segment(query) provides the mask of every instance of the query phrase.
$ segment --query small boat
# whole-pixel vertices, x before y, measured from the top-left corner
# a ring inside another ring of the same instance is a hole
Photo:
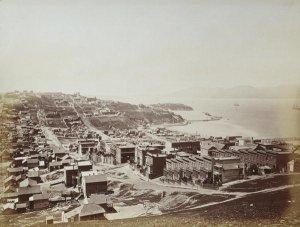
[[[212,115],[210,113],[206,112],[204,112],[205,115],[211,117]]]

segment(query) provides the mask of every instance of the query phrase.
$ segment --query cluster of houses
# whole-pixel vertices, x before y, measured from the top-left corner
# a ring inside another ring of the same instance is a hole
[[[231,137],[222,138],[203,140],[200,143],[200,150],[195,153],[187,151],[188,152],[178,152],[173,159],[167,159],[166,166],[164,170],[164,179],[169,182],[179,182],[203,185],[208,184],[220,184],[244,178],[246,175],[259,174],[264,174],[276,172],[291,172],[295,171],[294,166],[295,155],[292,146],[274,141],[266,143],[266,141],[260,140],[255,141],[251,138]]]
[[[104,219],[106,213],[114,212],[113,206],[109,198],[108,181],[104,173],[93,170],[93,163],[104,163],[114,165],[129,163],[137,171],[150,179],[159,178],[165,183],[199,185],[203,187],[216,187],[224,183],[241,179],[248,175],[259,174],[294,172],[300,171],[300,157],[295,153],[296,147],[283,140],[256,140],[239,136],[232,136],[224,138],[214,137],[206,139],[195,136],[189,136],[161,128],[151,131],[152,137],[144,131],[134,130],[118,131],[110,130],[104,131],[105,140],[96,132],[88,131],[80,117],[72,117],[64,119],[67,128],[52,128],[53,135],[59,139],[72,140],[76,141],[69,144],[64,143],[62,147],[50,146],[35,111],[26,108],[26,99],[22,100],[23,108],[17,109],[7,106],[3,106],[0,129],[1,143],[1,159],[10,161],[3,184],[3,188],[0,199],[5,204],[3,213],[18,212],[24,212],[51,208],[51,206],[69,203],[70,207],[62,212],[61,221],[65,222],[85,220]],[[98,103],[97,99],[92,98],[83,100],[81,94],[74,94],[73,99],[78,102]],[[56,105],[66,105],[64,97],[55,99]],[[53,217],[47,217],[46,223],[53,223]]]
[[[3,182],[3,189],[0,198],[4,208],[3,214],[19,213],[38,210],[47,209],[57,205],[65,205],[67,202],[73,205],[62,213],[62,222],[73,221],[101,219],[105,218],[105,213],[114,212],[112,204],[108,198],[107,177],[102,173],[93,170],[93,165],[90,159],[76,159],[70,155],[71,151],[66,148],[51,147],[48,143],[43,131],[39,124],[33,121],[29,110],[18,111],[14,109],[7,109],[7,111],[1,113],[7,121],[1,123],[1,147],[2,149],[1,158],[11,162],[4,174],[6,177]],[[94,152],[98,144],[99,138],[94,138],[92,133],[86,135],[92,139],[86,138],[78,141],[76,152],[84,154]],[[46,223],[52,223],[54,218],[48,217]]]
[[[12,109],[8,111],[10,112],[2,113],[10,121],[2,123],[1,127],[7,130],[1,130],[4,132],[2,144],[7,144],[6,148],[1,152],[1,157],[7,160],[11,161],[9,166],[6,171],[7,177],[4,181],[4,189],[0,199],[4,202],[10,202],[9,208],[18,212],[24,212],[28,209],[38,209],[44,206],[49,199],[48,195],[42,193],[41,185],[39,185],[42,181],[40,176],[47,171],[47,167],[52,157],[50,148],[45,138],[41,129],[37,123],[31,120],[31,115],[28,109],[17,112],[17,110]]]
[[[296,171],[300,162],[296,162],[297,156],[294,152],[294,146],[289,145],[285,142],[260,140],[253,140],[253,138],[243,138],[239,136],[234,137],[201,139],[203,140],[179,141],[169,141],[168,144],[157,141],[145,142],[140,140],[140,142],[130,142],[122,140],[101,140],[98,153],[99,161],[110,164],[115,164],[130,163],[139,171],[146,176],[151,179],[163,176],[161,180],[169,182],[204,185],[219,185],[231,181],[242,179],[247,175],[275,173],[283,173]]]
[[[97,108],[92,108],[89,110],[84,110],[83,112],[83,116],[86,117],[91,117],[104,116],[102,115],[109,116],[118,116],[120,113],[117,111],[112,110],[106,106],[105,102],[100,100],[95,97],[85,97],[80,95],[80,93],[76,93],[71,96],[76,104],[79,105],[87,105],[85,104],[97,106]]]

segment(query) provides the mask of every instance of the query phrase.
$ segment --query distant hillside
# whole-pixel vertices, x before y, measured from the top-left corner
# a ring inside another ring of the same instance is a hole
[[[155,104],[149,105],[154,108],[158,108],[167,110],[178,111],[192,111],[193,109],[193,108],[184,104],[178,103],[157,103],[159,104]]]
[[[164,109],[160,109],[152,108],[151,106],[147,106],[142,104],[138,105],[128,104],[130,103],[117,102],[114,101],[110,102],[106,102],[106,106],[112,110],[115,111],[122,113],[123,118],[126,119],[126,123],[128,127],[132,127],[137,126],[138,123],[152,123],[156,124],[169,123],[177,123],[182,122],[185,120],[181,116]]]
[[[201,98],[300,98],[300,85],[291,85],[289,86],[263,87],[241,86],[230,88],[217,88],[197,87],[181,90],[168,95],[166,95],[175,98],[181,97],[188,98],[196,98],[194,97]]]
[[[84,119],[84,123],[88,122],[93,126],[99,129],[104,130],[114,128],[125,129],[134,128],[142,124],[148,124],[177,123],[183,122],[185,120],[181,116],[165,109],[155,108],[141,104],[139,105],[135,105],[128,103],[98,99],[60,93],[29,93],[15,92],[13,93],[5,94],[5,96],[12,97],[19,100],[20,104],[14,104],[14,108],[18,110],[24,110],[24,108],[35,112],[40,111],[45,115],[45,125],[51,127],[59,127],[64,128],[68,126],[65,123],[65,119],[70,118],[76,118],[80,117]]]

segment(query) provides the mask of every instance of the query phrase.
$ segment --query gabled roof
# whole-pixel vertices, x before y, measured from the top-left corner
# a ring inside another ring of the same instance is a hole
[[[16,181],[16,177],[13,175],[12,175],[8,177],[4,180],[4,183],[7,183],[13,180],[14,181]]]
[[[190,159],[187,157],[182,157],[182,160],[188,163],[190,162]]]
[[[70,156],[68,154],[64,155],[61,159],[62,160],[72,159],[71,156]]]
[[[1,194],[0,198],[5,198],[3,199],[7,198],[5,199],[12,198],[16,198],[18,195],[18,193],[14,192],[12,193],[7,193]]]
[[[105,195],[103,194],[92,194],[88,200],[88,203],[91,204],[91,203],[99,205],[105,204],[107,203],[107,199]]]
[[[107,178],[106,175],[102,174],[97,175],[85,176],[84,179],[86,183],[90,183],[101,182],[107,182]]]
[[[7,171],[11,173],[22,172],[23,171],[23,167],[18,167],[16,168],[8,168]]]
[[[68,164],[74,162],[74,160],[72,159],[65,159],[67,160],[62,160],[61,163],[64,164]]]
[[[82,210],[83,205],[82,205],[78,207],[77,207],[70,211],[65,213],[64,216],[67,220],[68,219],[75,216],[76,215],[80,214],[81,208]]]
[[[10,185],[8,186],[4,189],[4,193],[7,193],[16,192],[16,188],[13,186]]]
[[[27,178],[26,179],[20,182],[19,186],[21,187],[25,187],[37,185],[37,181]]]
[[[26,157],[16,157],[12,160],[14,161],[18,161],[21,160],[22,161],[28,158]]]
[[[210,141],[202,141],[201,145],[201,149],[211,150],[213,149],[217,150],[221,150],[225,148],[225,145],[221,143]]]
[[[71,166],[65,166],[64,169],[67,170],[78,170],[78,167],[74,165],[69,165]]]
[[[65,151],[65,150],[60,149],[58,150],[54,150],[53,153],[56,154],[69,154],[70,152],[69,151]]]
[[[83,206],[79,215],[81,217],[88,216],[92,215],[105,213],[105,210],[100,206],[96,204],[87,204],[83,205]]]
[[[27,159],[27,163],[30,164],[38,164],[39,162],[39,160],[37,159]]]
[[[166,154],[153,153],[147,152],[147,154],[145,154],[149,157],[156,158],[163,158],[167,156]]]
[[[61,166],[62,164],[62,162],[58,162],[54,161],[56,162],[51,162],[50,161],[49,166]]]
[[[33,159],[41,157],[42,158],[48,156],[46,154],[42,154],[38,153],[40,154],[35,154],[30,156],[32,160]]]
[[[40,185],[34,185],[36,186],[28,187],[24,187],[18,188],[18,195],[22,195],[35,194],[39,194],[41,193],[41,189]]]
[[[227,156],[225,157],[218,157],[214,158],[216,162],[219,161],[228,160],[232,160],[235,161],[233,160],[237,161],[238,160],[239,162],[240,158],[236,156]]]
[[[22,203],[20,204],[16,204],[16,209],[23,209],[27,207],[27,204],[26,203]]]
[[[191,161],[195,162],[196,160],[195,156],[191,155],[192,156],[189,156],[190,161]]]
[[[28,171],[27,176],[27,177],[31,178],[29,177],[39,177],[40,173],[39,175],[39,171],[31,170],[32,171]]]
[[[250,145],[240,146],[230,146],[229,149],[232,150],[240,151],[245,150],[252,150],[252,151],[257,149],[258,147],[258,145],[256,144],[248,144]]]
[[[223,169],[226,170],[241,169],[243,168],[243,165],[238,163],[236,164],[223,164]]]
[[[191,155],[183,151],[179,151],[181,152],[177,152],[176,155],[182,157],[187,157]]]
[[[5,210],[6,209],[14,209],[14,203],[7,203],[3,205],[3,209]]]
[[[43,194],[36,194],[32,196],[33,200],[33,201],[42,200],[48,200],[49,199],[49,195],[45,193]]]
[[[82,161],[78,162],[78,166],[88,166],[93,164],[88,160],[86,161]]]

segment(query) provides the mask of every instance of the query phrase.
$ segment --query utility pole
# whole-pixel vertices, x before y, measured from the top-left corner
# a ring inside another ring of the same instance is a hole
[[[246,174],[245,163],[243,163],[243,179],[246,179]]]
[[[215,160],[213,156],[212,158],[212,183],[213,185],[215,180],[214,173],[214,168]]]

